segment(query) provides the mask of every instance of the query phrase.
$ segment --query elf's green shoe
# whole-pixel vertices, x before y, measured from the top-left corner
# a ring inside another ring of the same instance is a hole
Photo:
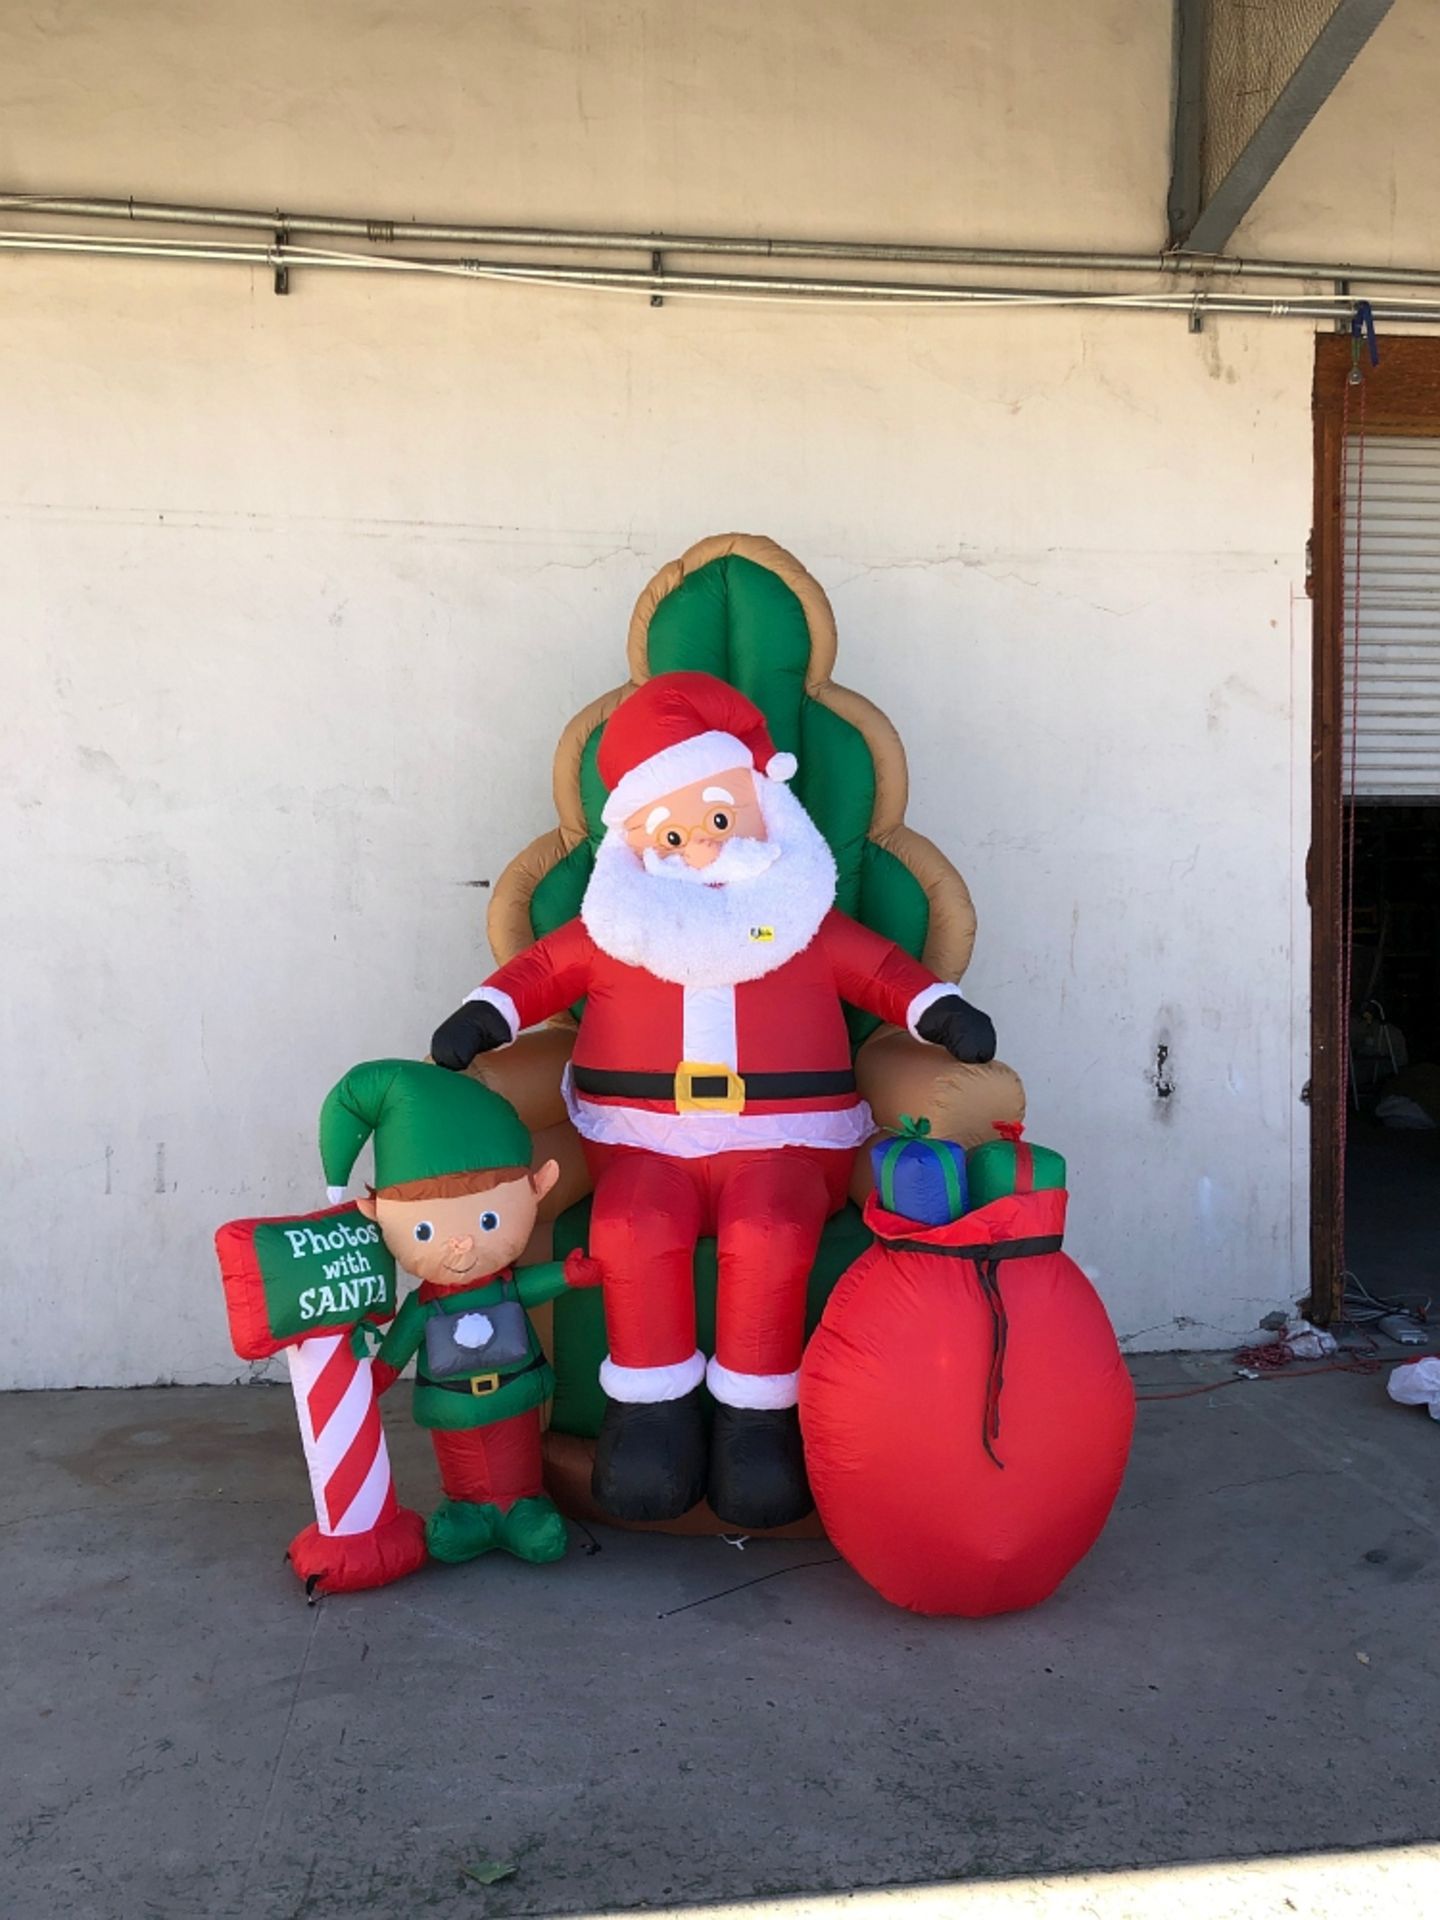
[[[564,1520],[552,1502],[543,1495],[519,1500],[500,1519],[497,1544],[520,1559],[536,1564],[556,1561],[566,1554],[568,1538]]]
[[[502,1544],[501,1531],[506,1518],[494,1504],[444,1500],[426,1522],[426,1544],[431,1557],[439,1561],[455,1564],[467,1562]]]

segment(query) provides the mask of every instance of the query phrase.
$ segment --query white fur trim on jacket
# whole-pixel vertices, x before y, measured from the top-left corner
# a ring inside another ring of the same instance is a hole
[[[766,1410],[780,1410],[797,1404],[799,1373],[764,1375],[739,1373],[728,1369],[713,1357],[708,1364],[706,1376],[710,1392],[716,1400],[732,1408]]]
[[[510,1040],[514,1040],[522,1027],[517,1006],[512,997],[502,989],[481,986],[466,996],[467,1002],[483,1002],[495,1008],[506,1021],[510,1029]]]
[[[909,1004],[906,1013],[906,1026],[911,1035],[917,1039],[921,1037],[917,1031],[919,1019],[929,1007],[939,1000],[951,996],[963,998],[962,990],[957,984],[941,981],[918,992]]]
[[[713,729],[661,750],[626,773],[608,798],[602,811],[602,821],[608,826],[618,826],[652,800],[711,776],[737,768],[754,769],[753,755],[735,734]]]
[[[705,1357],[697,1350],[689,1359],[672,1365],[638,1368],[619,1366],[607,1355],[599,1369],[599,1380],[603,1391],[610,1399],[627,1404],[654,1404],[681,1399],[705,1379]]]

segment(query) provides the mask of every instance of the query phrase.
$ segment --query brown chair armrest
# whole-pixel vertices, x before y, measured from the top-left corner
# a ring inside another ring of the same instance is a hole
[[[897,1129],[902,1115],[928,1118],[934,1135],[971,1147],[994,1137],[994,1122],[1024,1120],[1025,1093],[1018,1075],[1004,1063],[966,1064],[954,1060],[940,1047],[919,1041],[900,1029],[885,1028],[865,1043],[856,1056],[857,1083],[880,1128]]]
[[[864,1043],[856,1057],[856,1079],[879,1127],[897,1130],[902,1115],[929,1118],[934,1135],[970,1147],[992,1138],[996,1121],[1023,1121],[1026,1095],[1018,1075],[1004,1063],[967,1064],[954,1061],[942,1048],[917,1040],[899,1029],[886,1028]],[[869,1151],[863,1149],[856,1157],[850,1188],[851,1197],[862,1206],[873,1186]]]

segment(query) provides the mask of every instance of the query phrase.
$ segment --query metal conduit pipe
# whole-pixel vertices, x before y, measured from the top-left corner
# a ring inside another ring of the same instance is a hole
[[[970,286],[942,283],[865,281],[826,277],[804,278],[553,264],[535,265],[477,259],[336,253],[281,243],[258,246],[234,243],[21,233],[0,231],[0,251],[98,255],[126,258],[210,261],[272,268],[283,265],[312,270],[440,273],[459,277],[649,293],[836,298],[879,306],[888,304],[1043,305],[1184,314],[1231,314],[1324,321],[1350,320],[1355,303],[1326,296],[1276,297],[1235,292],[1116,294],[1065,288]],[[1440,303],[1401,300],[1371,303],[1375,319],[1381,323],[1440,324]]]
[[[140,200],[0,193],[0,211],[260,230],[287,235],[307,233],[362,239],[384,245],[399,242],[510,246],[571,251],[625,251],[948,266],[1000,267],[1042,271],[1100,271],[1234,277],[1249,276],[1440,287],[1440,268],[1245,258],[1205,254],[1026,249],[852,241],[662,234],[377,219],[249,209],[209,208]]]

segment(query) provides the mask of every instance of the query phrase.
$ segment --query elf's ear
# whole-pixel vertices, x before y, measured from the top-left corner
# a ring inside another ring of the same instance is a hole
[[[377,1217],[377,1202],[375,1194],[371,1192],[356,1198],[354,1204],[366,1219],[374,1222]]]
[[[559,1179],[561,1170],[558,1161],[552,1158],[531,1173],[531,1183],[537,1199],[542,1201]]]

